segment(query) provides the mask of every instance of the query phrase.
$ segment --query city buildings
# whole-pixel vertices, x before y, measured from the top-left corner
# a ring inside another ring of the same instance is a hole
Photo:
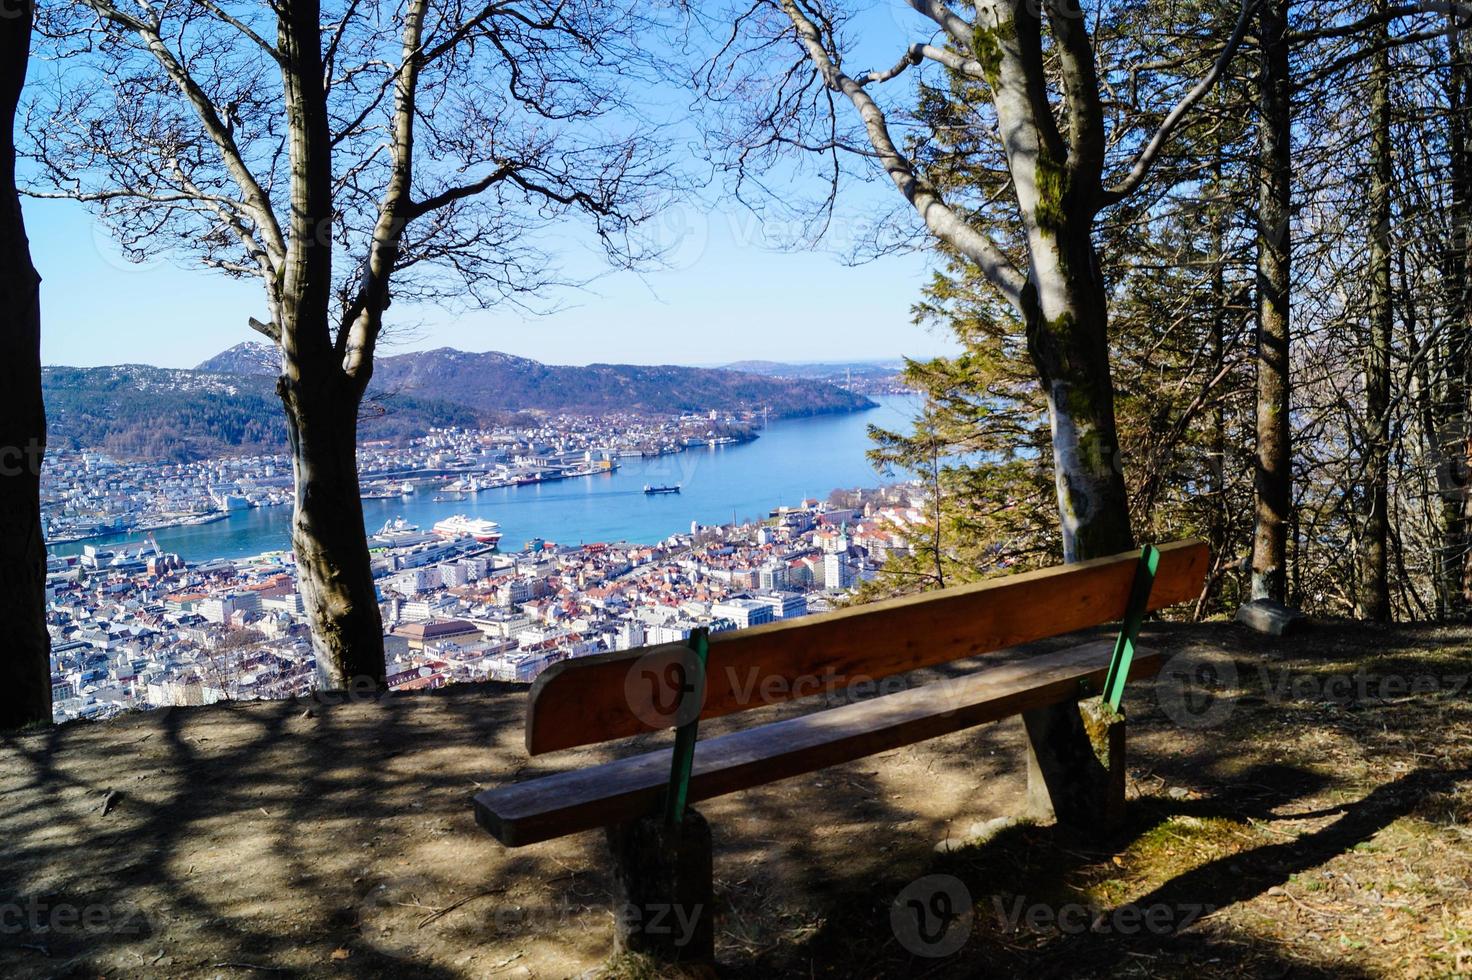
[[[832,508],[815,500],[780,509],[762,521],[715,527],[697,526],[652,545],[604,542],[562,548],[537,540],[521,552],[497,550],[471,535],[448,538],[397,522],[374,536],[374,568],[384,617],[389,687],[406,691],[477,679],[527,684],[550,665],[572,657],[685,640],[694,629],[742,629],[824,610],[904,546],[904,530],[922,521],[904,489],[896,488],[862,510]],[[290,554],[187,563],[149,543],[137,549],[88,546],[82,555],[50,558],[47,581],[48,613],[53,643],[53,688],[58,719],[101,717],[132,709],[292,696],[310,691],[315,674],[308,628]]]

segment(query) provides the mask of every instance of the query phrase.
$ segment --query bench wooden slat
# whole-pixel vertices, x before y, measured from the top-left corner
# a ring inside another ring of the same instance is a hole
[[[711,636],[703,719],[773,704],[865,680],[875,680],[1119,620],[1124,615],[1138,560],[1138,551],[1117,556],[1005,577],[980,583]],[[623,738],[657,729],[644,720],[660,713],[633,699],[654,697],[625,682],[636,662],[656,647],[580,658],[553,665],[538,678],[530,692],[526,728],[527,750],[531,755]],[[1163,545],[1149,608],[1155,610],[1197,598],[1210,562],[1207,545],[1197,540]],[[803,680],[824,686],[802,688]]]
[[[1083,681],[1092,693],[1101,690],[1113,644],[1101,641],[970,674],[698,742],[688,798],[694,802],[832,766],[1037,708],[1078,699]],[[479,793],[474,800],[477,823],[508,846],[520,846],[638,818],[653,811],[669,777],[670,755],[667,748],[593,767],[560,773]],[[1160,654],[1140,650],[1132,664],[1131,679],[1152,675],[1160,670]]]

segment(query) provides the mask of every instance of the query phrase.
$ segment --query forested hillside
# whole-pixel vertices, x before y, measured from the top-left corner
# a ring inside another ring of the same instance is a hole
[[[496,352],[474,353],[442,349],[380,358],[373,385],[384,391],[413,395],[433,392],[480,411],[538,410],[593,414],[612,412],[662,414],[708,411],[769,410],[771,417],[781,418],[851,411],[872,407],[871,400],[831,385],[809,380],[777,378],[736,371],[672,366],[594,364],[581,367],[551,365]]]
[[[360,413],[362,439],[411,437],[433,426],[492,424],[519,410],[595,415],[613,412],[658,415],[715,410],[725,412],[769,410],[772,418],[861,410],[874,404],[862,396],[816,381],[772,378],[733,371],[623,365],[553,366],[497,353],[473,354],[445,349],[382,358]],[[235,451],[280,451],[286,445],[286,431],[276,390],[273,352],[261,344],[241,344],[189,371],[134,365],[98,368],[47,367],[43,375],[53,445],[68,448],[101,448],[127,457],[179,460]]]
[[[42,373],[52,445],[65,449],[97,448],[125,457],[178,461],[234,452],[279,452],[286,446],[286,432],[273,378],[127,365],[101,368],[47,367]],[[445,402],[384,393],[364,404],[360,426],[364,439],[409,437],[433,426],[477,424],[482,415],[470,409]]]

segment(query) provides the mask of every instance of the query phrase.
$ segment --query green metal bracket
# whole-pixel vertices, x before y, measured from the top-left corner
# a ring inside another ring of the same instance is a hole
[[[1114,711],[1118,712],[1134,653],[1139,631],[1146,613],[1159,562],[1159,551],[1150,545],[1145,545],[1142,549],[1120,633],[1117,637],[1103,689],[1102,699]]]
[[[704,702],[706,670],[709,647],[708,628],[702,627],[692,631],[688,642],[695,659],[694,670],[684,669],[677,715],[683,715],[687,699],[694,699],[695,711],[690,719],[677,727],[670,779],[665,796],[665,819],[668,826],[675,827],[681,825],[686,808],[701,706]]]

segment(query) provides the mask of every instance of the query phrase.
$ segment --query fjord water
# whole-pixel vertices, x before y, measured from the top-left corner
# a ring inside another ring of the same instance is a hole
[[[623,458],[615,473],[518,487],[499,488],[438,501],[436,489],[423,489],[411,498],[364,500],[365,522],[371,532],[397,516],[426,530],[442,518],[461,513],[498,521],[503,528],[502,551],[518,550],[534,537],[566,545],[604,541],[656,542],[676,532],[688,532],[692,521],[714,525],[763,516],[779,505],[794,505],[806,497],[824,498],[832,489],[872,486],[907,478],[907,474],[880,475],[867,460],[869,425],[902,430],[918,409],[916,398],[908,396],[875,397],[880,407],[861,412],[772,422],[753,443],[696,449],[655,458]],[[289,548],[291,508],[283,506],[240,511],[210,524],[154,531],[160,548],[190,561],[243,557]],[[134,533],[57,546],[55,553],[77,553],[84,544],[141,544],[147,536]],[[644,495],[644,485],[682,485],[680,494]]]

